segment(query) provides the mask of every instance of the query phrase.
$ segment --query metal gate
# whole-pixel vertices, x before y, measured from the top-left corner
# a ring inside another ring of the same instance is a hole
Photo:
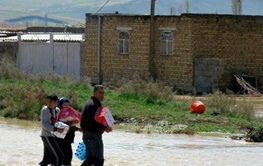
[[[17,61],[18,68],[32,74],[39,74],[54,73],[62,75],[70,75],[76,77],[80,77],[80,43],[54,42],[47,43],[45,42],[19,42],[18,46]]]
[[[210,93],[218,86],[217,82],[221,77],[223,73],[224,69],[224,61],[216,58],[204,58],[200,57],[194,59],[195,64],[194,70],[195,68],[194,75],[194,86],[197,94],[208,93]]]

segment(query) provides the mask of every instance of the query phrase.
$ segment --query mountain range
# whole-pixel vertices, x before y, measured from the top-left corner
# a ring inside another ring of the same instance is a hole
[[[63,20],[71,24],[75,24],[79,23],[83,24],[85,21],[85,13],[114,13],[117,11],[124,14],[150,14],[151,0],[7,0],[0,0],[0,21],[11,19],[24,16],[31,16],[33,15],[46,17]],[[189,4],[189,13],[203,13],[232,14],[232,0],[188,0]],[[172,14],[179,15],[182,13],[185,13],[186,9],[185,5],[187,0],[155,0],[155,15],[168,15]],[[263,15],[263,0],[242,0],[242,15]]]

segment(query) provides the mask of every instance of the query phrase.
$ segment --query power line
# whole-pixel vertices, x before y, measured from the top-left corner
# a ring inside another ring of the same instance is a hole
[[[105,2],[103,6],[94,14],[96,14],[110,1],[108,0],[106,1],[108,2]]]

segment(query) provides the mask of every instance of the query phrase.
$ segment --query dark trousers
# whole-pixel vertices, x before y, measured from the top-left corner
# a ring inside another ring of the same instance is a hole
[[[72,160],[73,156],[73,152],[71,144],[74,142],[75,132],[77,128],[75,127],[77,126],[71,126],[69,129],[69,130],[64,139],[60,138],[56,138],[56,140],[59,146],[64,154],[64,159],[62,164],[65,165],[71,165]]]
[[[93,166],[91,165],[98,166],[103,166],[104,164],[104,150],[102,138],[102,134],[96,134],[86,131],[84,131],[83,134],[83,141],[86,147],[86,149],[87,159],[83,162],[81,166]]]
[[[73,157],[73,153],[71,145],[71,142],[66,139],[56,138],[56,140],[57,142],[64,154],[64,159],[62,164],[65,165],[71,165],[72,157]]]
[[[44,149],[44,153],[42,161],[39,164],[39,165],[44,166],[46,166],[50,164],[55,164],[57,166],[61,166],[64,158],[64,155],[56,141],[54,137],[41,137],[42,141],[43,141]]]

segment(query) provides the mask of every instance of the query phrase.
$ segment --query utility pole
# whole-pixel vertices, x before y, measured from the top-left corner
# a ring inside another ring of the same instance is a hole
[[[149,41],[150,46],[149,53],[149,70],[151,77],[153,77],[154,80],[156,77],[153,66],[153,62],[155,51],[154,37],[155,25],[154,17],[155,9],[155,0],[151,0],[151,6],[150,23],[150,37]]]
[[[45,27],[47,27],[47,14],[45,14]]]

